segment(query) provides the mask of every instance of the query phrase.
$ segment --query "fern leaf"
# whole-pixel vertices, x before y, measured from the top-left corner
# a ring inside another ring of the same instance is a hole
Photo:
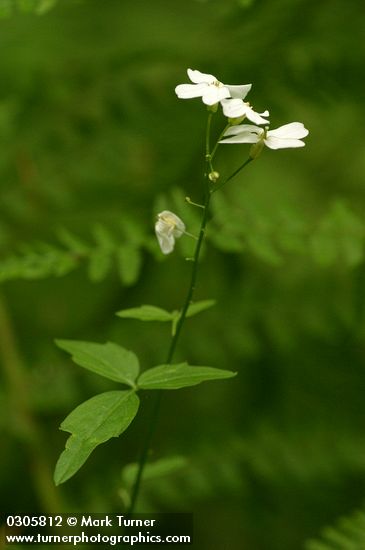
[[[305,550],[363,550],[365,547],[365,510],[357,510],[350,515],[339,519],[335,526],[325,528],[322,533],[321,538],[317,540],[309,540],[305,546]]]

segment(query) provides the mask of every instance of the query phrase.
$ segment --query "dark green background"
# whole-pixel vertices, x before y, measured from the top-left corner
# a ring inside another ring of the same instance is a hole
[[[239,371],[238,378],[165,394],[161,419],[151,451],[151,461],[175,455],[186,457],[186,465],[175,473],[146,482],[139,502],[142,511],[194,511],[198,549],[298,550],[327,524],[363,505],[365,493],[364,242],[364,6],[360,0],[204,0],[59,0],[53,9],[39,16],[24,3],[0,20],[0,277],[2,281],[0,310],[1,416],[1,501],[5,512],[54,512],[61,510],[116,512],[124,510],[122,468],[137,458],[151,411],[151,395],[143,395],[141,413],[123,437],[98,448],[81,471],[64,486],[54,490],[49,476],[67,437],[57,427],[74,406],[95,394],[117,386],[74,366],[54,345],[55,337],[104,341],[109,338],[137,352],[144,369],[163,362],[170,337],[166,327],[115,318],[115,311],[149,302],[172,310],[183,303],[191,265],[183,260],[194,244],[182,238],[174,255],[162,259],[153,235],[154,215],[165,207],[176,212],[186,221],[189,231],[197,233],[199,211],[183,203],[185,194],[200,202],[206,113],[200,100],[178,101],[173,87],[187,81],[186,68],[198,69],[231,84],[254,83],[249,99],[258,111],[269,108],[272,127],[301,120],[310,131],[304,150],[267,151],[214,198],[211,222],[196,295],[197,299],[217,298],[216,307],[187,322],[175,359]],[[216,168],[226,176],[247,157],[247,146],[231,146],[218,151]],[[88,249],[77,255],[62,235],[65,229],[82,240]],[[225,120],[217,113],[214,132],[219,132]]]

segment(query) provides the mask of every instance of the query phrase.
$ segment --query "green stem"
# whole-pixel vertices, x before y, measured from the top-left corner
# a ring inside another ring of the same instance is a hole
[[[193,265],[191,275],[190,283],[179,320],[176,327],[176,330],[172,338],[167,355],[166,364],[170,364],[174,354],[186,316],[189,306],[192,301],[196,285],[200,253],[204,239],[210,201],[212,192],[209,188],[208,173],[211,166],[210,141],[210,136],[211,122],[213,113],[209,111],[207,123],[205,146],[206,171],[205,175],[206,187],[205,199],[203,207],[203,214],[198,238],[193,259]],[[161,406],[162,395],[162,391],[158,391],[155,400],[150,419],[149,427],[145,439],[138,465],[138,468],[132,492],[130,504],[128,508],[128,513],[132,514],[135,509],[144,470],[147,460],[151,442],[157,423]]]
[[[213,114],[214,113],[210,112],[208,114],[206,130],[205,147],[206,160],[209,164],[210,148],[210,139],[211,129],[211,125]]]
[[[135,509],[144,470],[146,464],[151,443],[152,439],[157,423],[161,406],[162,394],[162,390],[156,391],[156,393],[152,411],[150,417],[150,421],[141,454],[138,464],[138,468],[132,491],[130,504],[129,505],[127,511],[128,514],[133,514]]]
[[[223,137],[226,131],[230,128],[231,124],[228,123],[222,131],[219,136],[214,147],[211,152],[211,159],[212,161],[220,144],[220,141]]]
[[[212,192],[208,192],[205,199],[203,215],[198,239],[193,259],[193,266],[191,276],[190,283],[179,320],[177,324],[175,333],[171,341],[166,360],[166,364],[170,364],[172,360],[186,316],[189,306],[192,302],[197,280],[199,260],[202,245],[204,240],[205,232],[208,216],[209,205]],[[140,488],[143,472],[147,461],[150,445],[156,426],[158,420],[162,397],[162,391],[158,391],[156,397],[151,414],[150,424],[147,432],[138,466],[136,477],[133,488],[130,505],[127,512],[131,515],[134,511]]]
[[[209,172],[213,171],[212,160],[217,150],[221,138],[229,125],[224,128],[211,152],[210,151],[210,136],[211,124],[213,113],[209,111],[207,123],[205,145],[205,158],[206,162],[205,181],[205,198],[203,207],[203,214],[198,238],[193,259],[193,265],[191,275],[190,283],[178,323],[167,354],[166,364],[170,364],[173,358],[174,354],[186,317],[189,306],[192,302],[197,280],[199,260],[209,214],[209,209],[212,193],[227,183],[241,171],[252,159],[248,159],[221,184],[214,188],[210,187],[209,177]],[[158,391],[155,400],[148,429],[139,461],[136,477],[133,487],[130,504],[128,508],[128,513],[131,514],[134,512],[141,484],[143,473],[147,460],[151,442],[158,420],[162,398],[162,391]]]
[[[222,188],[225,185],[232,179],[244,168],[253,160],[250,156],[245,162],[241,165],[227,178],[221,183],[215,187],[214,188],[212,191],[212,193],[216,192],[217,190]]]
[[[179,320],[177,324],[175,334],[171,341],[167,359],[167,364],[170,363],[173,357],[180,333],[186,318],[187,311],[192,302],[192,300],[196,286],[198,271],[199,260],[201,249],[204,239],[211,196],[211,191],[207,192],[204,204],[204,211],[197,243],[193,260],[193,265],[189,289],[188,290]]]

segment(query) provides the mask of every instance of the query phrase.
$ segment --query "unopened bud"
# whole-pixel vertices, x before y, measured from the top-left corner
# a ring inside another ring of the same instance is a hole
[[[249,153],[249,157],[254,160],[257,159],[260,155],[264,147],[264,142],[263,140],[259,140],[258,142],[253,144],[250,149]]]
[[[217,171],[213,171],[208,174],[208,176],[209,180],[214,183],[219,179],[220,175]]]
[[[228,118],[228,121],[231,126],[239,125],[246,117],[244,114],[243,116],[234,118]]]

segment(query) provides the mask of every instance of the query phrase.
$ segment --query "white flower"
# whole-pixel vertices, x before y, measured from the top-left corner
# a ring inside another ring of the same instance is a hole
[[[302,147],[306,144],[301,139],[307,136],[309,132],[302,123],[297,122],[293,122],[280,127],[274,130],[265,129],[252,125],[239,125],[230,127],[225,133],[224,137],[228,138],[220,141],[220,143],[257,143],[262,142],[271,149],[293,148]]]
[[[170,211],[166,210],[158,214],[156,223],[155,224],[155,231],[161,250],[163,254],[168,254],[173,251],[175,243],[175,239],[180,237],[185,231],[185,225],[180,218]]]
[[[250,90],[252,86],[251,84],[234,86],[232,85],[226,85],[217,80],[216,77],[210,74],[201,73],[200,71],[188,69],[188,75],[193,84],[183,84],[176,86],[175,91],[179,98],[186,99],[201,97],[204,104],[209,105],[213,105],[226,98],[244,98]]]
[[[258,113],[254,111],[248,102],[244,102],[242,98],[236,98],[232,99],[225,99],[221,100],[223,111],[225,116],[231,119],[245,117],[255,124],[267,124],[270,122],[266,119],[262,118],[264,116],[269,116],[269,111],[265,111],[262,113]]]

